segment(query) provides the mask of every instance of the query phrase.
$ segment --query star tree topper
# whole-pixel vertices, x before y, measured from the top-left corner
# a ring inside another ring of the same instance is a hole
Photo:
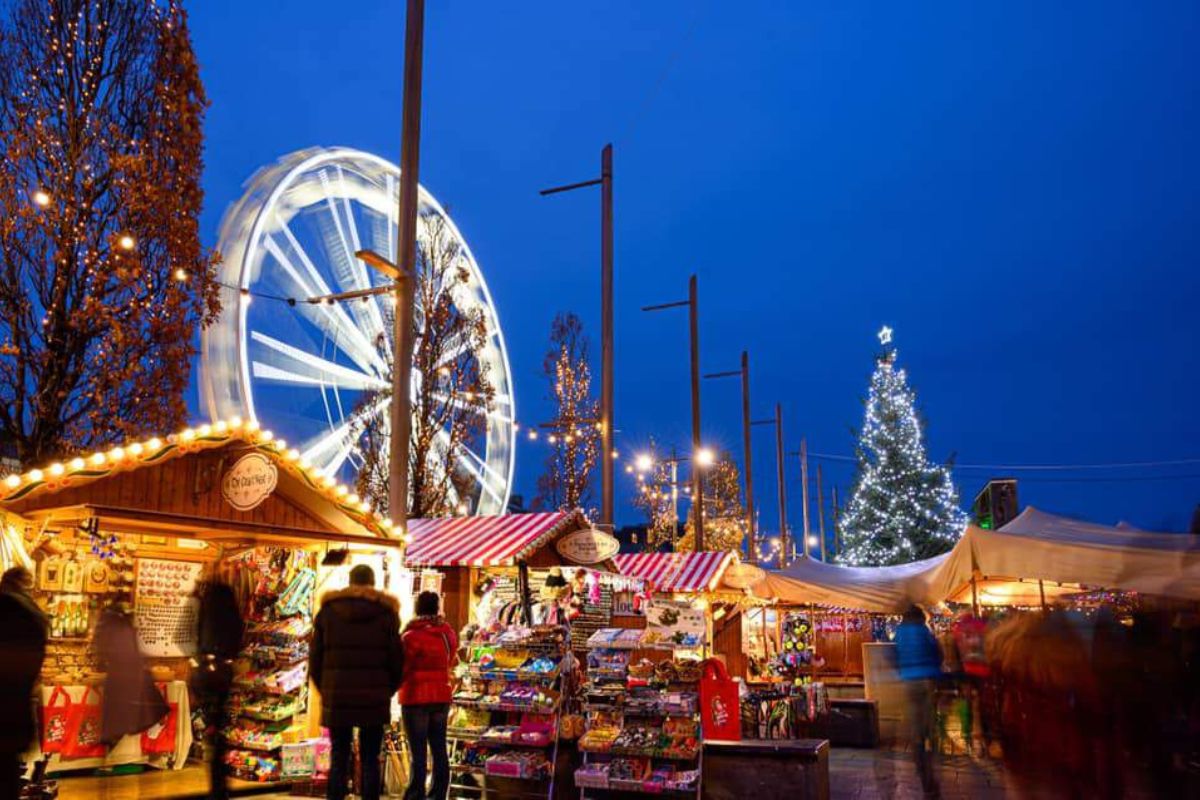
[[[881,345],[887,345],[892,342],[893,334],[893,329],[886,325],[884,325],[880,330],[877,335]]]

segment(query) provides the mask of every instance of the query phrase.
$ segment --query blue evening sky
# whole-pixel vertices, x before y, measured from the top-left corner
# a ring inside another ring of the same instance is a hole
[[[421,182],[449,207],[485,272],[507,337],[521,421],[544,421],[552,414],[540,368],[550,321],[560,309],[581,313],[598,357],[598,193],[594,190],[540,199],[538,188],[593,177],[604,142],[616,145],[616,417],[622,457],[655,439],[684,447],[690,437],[686,313],[642,314],[640,305],[685,298],[688,274],[699,274],[704,370],[734,369],[741,349],[750,350],[756,417],[782,402],[789,450],[805,435],[813,452],[851,454],[880,325],[890,324],[927,419],[930,454],[968,464],[1129,462],[1200,457],[1196,395],[1200,385],[1200,226],[1200,70],[1197,66],[1200,6],[1186,2],[833,3],[607,0],[496,2],[439,1],[427,9]],[[398,160],[404,2],[394,0],[191,1],[191,25],[209,96],[204,236],[214,245],[219,218],[252,171],[290,151],[316,145],[349,145]],[[1200,464],[1171,468],[1020,474],[1022,503],[1102,522],[1184,528],[1200,495]],[[741,457],[739,393],[733,380],[704,385],[704,437]],[[776,529],[773,436],[759,428],[754,459],[764,530]],[[516,491],[531,498],[546,450],[522,441]],[[634,522],[629,477],[618,467],[618,522]],[[788,459],[792,524],[800,525],[798,460]],[[955,471],[965,503],[982,484],[987,471]],[[826,483],[850,490],[850,465],[825,461]]]

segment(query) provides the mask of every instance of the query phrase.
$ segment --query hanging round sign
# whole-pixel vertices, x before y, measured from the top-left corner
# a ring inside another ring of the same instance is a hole
[[[591,565],[610,559],[620,551],[620,543],[614,536],[596,529],[582,529],[567,535],[556,542],[556,548],[560,555],[572,562],[585,565]]]
[[[739,562],[730,566],[723,575],[723,582],[728,586],[735,589],[744,589],[749,588],[761,581],[765,576],[765,571],[754,565]]]
[[[248,511],[262,503],[276,488],[278,479],[278,470],[268,457],[260,453],[250,453],[239,459],[225,474],[222,480],[222,495],[231,506],[240,511]]]

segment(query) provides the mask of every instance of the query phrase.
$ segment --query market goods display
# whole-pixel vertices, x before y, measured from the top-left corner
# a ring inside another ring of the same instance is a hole
[[[584,800],[588,797],[588,790],[609,790],[644,793],[681,792],[693,793],[698,797],[702,755],[699,709],[699,683],[704,671],[703,662],[689,658],[670,658],[657,661],[636,657],[639,650],[677,649],[670,638],[663,638],[657,631],[604,629],[590,636],[587,659],[588,681],[581,691],[588,728],[578,742],[585,761],[573,776]],[[688,639],[679,649],[694,647],[697,643]]]
[[[312,628],[311,612],[316,573],[312,554],[278,548],[257,548],[239,556],[228,568],[236,573],[232,584],[240,589],[238,600],[246,611],[247,623],[242,650],[235,664],[234,694],[231,699],[232,721],[225,731],[231,749],[226,759],[235,777],[256,782],[268,782],[296,776],[301,765],[312,760],[306,753],[314,752],[312,746],[301,742],[301,716],[308,706],[308,643]]]
[[[534,783],[521,792],[553,796],[562,706],[563,672],[574,658],[567,652],[568,635],[565,629],[557,626],[502,625],[493,622],[473,630],[473,636],[462,645],[463,659],[457,670],[459,681],[454,693],[449,721],[453,790],[483,797],[498,792],[493,781],[516,780]]]

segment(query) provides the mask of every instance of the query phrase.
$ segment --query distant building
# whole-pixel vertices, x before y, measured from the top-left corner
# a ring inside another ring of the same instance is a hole
[[[977,526],[986,530],[997,530],[1016,517],[1020,511],[1018,500],[1017,482],[1015,478],[991,479],[975,498],[972,508],[973,521]]]

